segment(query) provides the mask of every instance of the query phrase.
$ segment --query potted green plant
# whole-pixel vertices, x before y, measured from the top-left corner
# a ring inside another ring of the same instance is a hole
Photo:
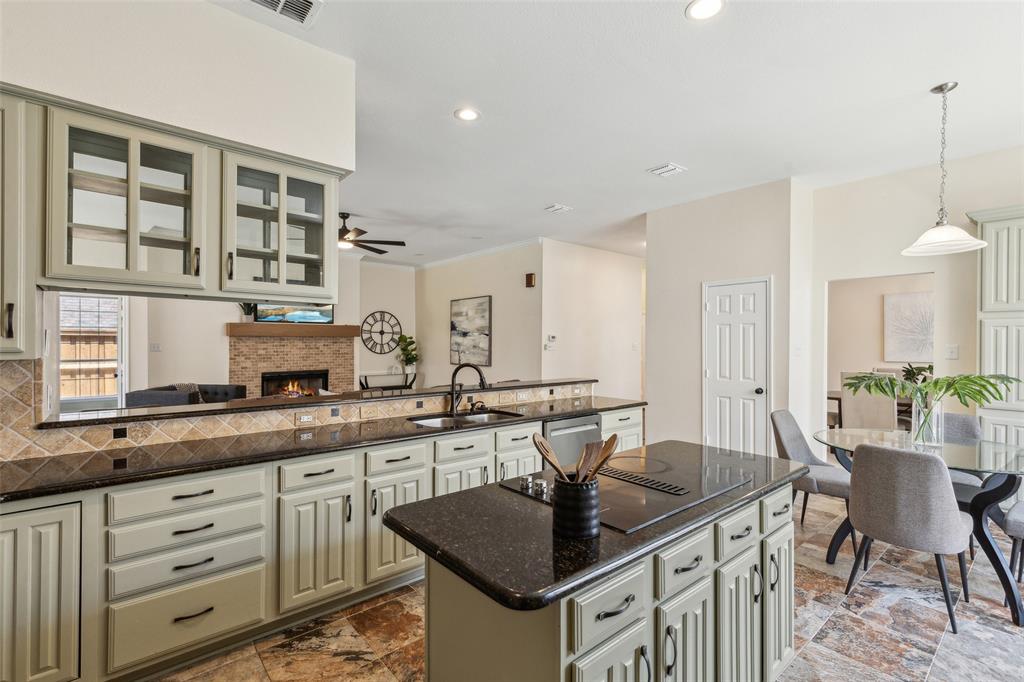
[[[415,365],[419,359],[418,351],[415,339],[411,336],[403,334],[398,337],[398,348],[399,358],[403,365],[407,374],[415,372]]]
[[[875,395],[883,395],[893,399],[908,398],[912,401],[912,431],[914,444],[937,445],[942,444],[942,400],[948,397],[956,398],[963,406],[984,406],[994,401],[1003,399],[1005,390],[1021,380],[1004,374],[965,374],[942,377],[936,377],[910,370],[913,379],[908,380],[908,371],[905,367],[903,378],[890,374],[861,373],[848,377],[843,385],[856,394],[860,389]]]

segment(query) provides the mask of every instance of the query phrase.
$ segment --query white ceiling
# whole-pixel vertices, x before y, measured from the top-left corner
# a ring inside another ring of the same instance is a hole
[[[642,255],[645,211],[794,175],[820,186],[935,162],[940,102],[927,89],[949,79],[962,83],[950,98],[949,155],[952,159],[1024,143],[1024,2],[740,2],[730,0],[719,17],[699,24],[684,18],[685,2],[627,3],[464,2],[341,2],[330,0],[308,30],[245,0],[224,0],[232,10],[356,60],[357,172],[342,184],[342,207],[362,217],[349,222],[372,233],[366,238],[405,239],[410,243],[382,260],[420,264],[544,236]],[[690,169],[672,178],[655,178],[644,170],[671,161]],[[483,118],[471,125],[454,120],[452,111],[461,105],[480,109]],[[543,209],[554,202],[575,207],[570,214],[551,215]]]

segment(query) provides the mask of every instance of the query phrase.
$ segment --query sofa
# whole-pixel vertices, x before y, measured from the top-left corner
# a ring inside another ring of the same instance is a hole
[[[126,392],[125,397],[125,407],[130,408],[140,407],[171,406],[206,403],[217,403],[246,398],[246,389],[245,385],[219,384],[176,384]]]

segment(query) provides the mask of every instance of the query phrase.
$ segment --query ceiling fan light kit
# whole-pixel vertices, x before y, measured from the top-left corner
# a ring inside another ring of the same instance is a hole
[[[948,93],[957,87],[958,82],[946,82],[933,87],[930,92],[942,95],[942,109],[939,164],[940,170],[939,204],[938,219],[935,225],[924,232],[912,245],[901,252],[905,256],[932,256],[953,254],[977,250],[987,247],[987,242],[974,237],[961,227],[948,224],[948,214],[945,204],[944,197],[947,174],[945,164],[947,105]]]
[[[349,228],[346,221],[352,216],[346,212],[342,212],[338,214],[342,221],[342,225],[339,229],[338,238],[338,249],[350,249],[357,247],[371,252],[380,255],[388,253],[388,251],[370,245],[379,245],[406,246],[405,241],[391,240],[372,240],[360,239],[361,236],[366,234],[366,231],[359,228]]]

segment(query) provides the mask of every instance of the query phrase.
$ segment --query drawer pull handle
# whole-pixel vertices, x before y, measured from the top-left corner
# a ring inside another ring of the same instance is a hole
[[[652,678],[652,667],[650,659],[649,660],[647,645],[641,645],[639,652],[644,662],[647,675],[646,678],[647,682],[651,682]]]
[[[15,335],[14,330],[14,321],[15,303],[5,303],[6,317],[6,326],[4,334],[4,338],[13,339]]]
[[[755,564],[753,568],[757,581],[758,591],[753,594],[753,600],[756,605],[763,593],[763,587],[764,587],[762,575],[760,571],[759,565]],[[754,587],[752,584],[752,589]]]
[[[499,469],[499,476],[500,480],[505,480],[507,471],[505,463],[501,463]]]
[[[410,460],[412,455],[406,455],[406,456],[398,458],[385,459],[385,464],[390,464]]]
[[[782,509],[773,512],[773,517],[781,516],[789,512],[792,506],[787,502]]]
[[[213,489],[209,489],[207,490],[195,493],[174,495],[171,499],[174,501],[185,499],[189,499],[213,494],[216,491]]]
[[[486,464],[483,468],[483,483],[484,485],[488,484],[489,480],[489,468]]]
[[[172,536],[183,535],[210,529],[214,527],[214,522],[210,522],[202,526],[190,529],[176,530],[172,532]]]
[[[623,417],[618,419],[619,422],[626,422],[631,420],[631,417]]]
[[[517,437],[513,437],[509,440],[512,442],[517,442],[522,441],[527,439],[529,437],[524,435],[525,436]]]
[[[346,496],[346,523],[351,522],[352,518],[352,512],[353,508],[352,499],[352,495],[350,494]]]
[[[228,252],[227,257],[227,280],[234,280],[234,252]]]
[[[174,566],[172,570],[176,571],[189,569],[209,563],[213,562],[216,558],[212,556],[202,560],[194,563]]]
[[[752,526],[748,525],[742,533],[730,535],[730,540],[735,541],[749,536],[752,530]]]
[[[612,610],[599,612],[596,616],[596,620],[600,621],[620,615],[626,611],[627,611],[630,606],[636,598],[634,594],[630,593],[625,598],[621,606]]]
[[[377,495],[375,489],[371,491],[371,516],[375,516],[377,511]]]
[[[475,445],[471,444],[472,445],[454,447],[454,451],[462,451],[474,449]]]
[[[678,644],[676,639],[675,628],[670,624],[666,629],[666,637],[671,643],[671,649],[673,653],[672,662],[668,664],[666,659],[665,672],[665,676],[670,678],[675,667],[679,657]],[[666,647],[666,655],[667,651],[668,647]]]
[[[770,590],[774,592],[781,576],[781,573],[775,553],[770,558],[770,570],[773,566],[775,570],[775,577],[770,583]]]
[[[329,474],[334,472],[335,470],[334,468],[330,468],[325,470],[317,472],[313,472],[305,473],[303,477],[315,477]]]
[[[697,555],[693,560],[691,564],[687,566],[678,567],[674,570],[674,574],[678,575],[684,573],[694,570],[699,567],[702,561],[702,555]]]
[[[173,619],[173,623],[177,623],[190,620],[196,618],[214,611],[214,606],[210,606],[205,609],[194,614],[183,616],[176,617]]]

